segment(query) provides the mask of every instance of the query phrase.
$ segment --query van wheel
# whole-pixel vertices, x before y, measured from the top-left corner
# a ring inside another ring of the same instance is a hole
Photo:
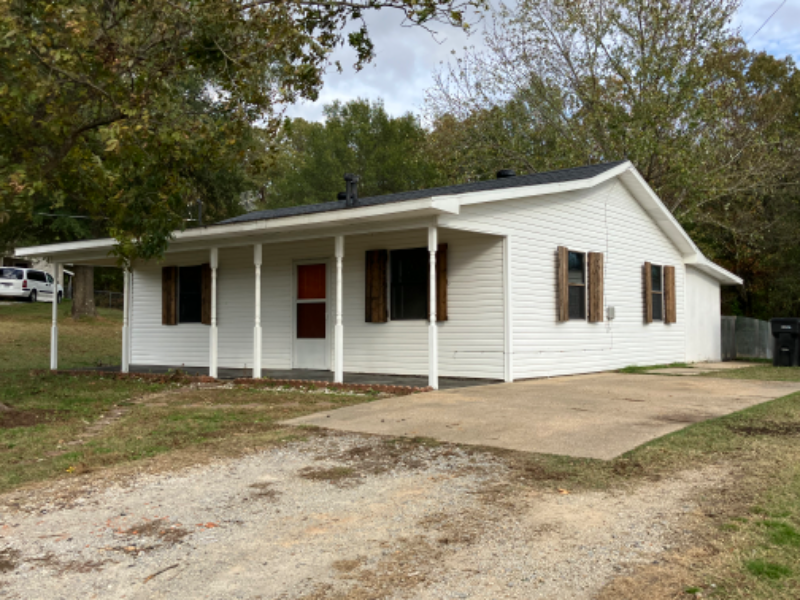
[[[36,290],[32,290],[28,298],[28,301],[32,303],[35,303],[37,300],[37,294]]]
[[[62,297],[62,293],[58,293],[57,298],[57,304],[61,304],[63,298]]]

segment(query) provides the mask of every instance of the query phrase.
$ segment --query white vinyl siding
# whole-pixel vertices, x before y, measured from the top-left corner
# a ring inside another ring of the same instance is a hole
[[[194,266],[209,262],[209,251],[191,252],[170,254],[168,260],[161,264],[153,263],[134,266],[132,304],[130,329],[131,333],[131,365],[209,366],[209,326],[198,323],[188,323],[171,326],[162,325],[162,265],[177,266]]]
[[[685,302],[686,306],[686,362],[721,361],[721,310],[720,283],[699,270],[689,267],[686,270]]]
[[[448,244],[448,295],[449,321],[439,324],[439,373],[444,376],[503,378],[503,327],[502,238],[440,229],[439,242]],[[390,322],[385,324],[365,323],[365,251],[371,249],[395,249],[427,247],[427,229],[416,229],[402,232],[346,236],[343,273],[344,369],[349,372],[427,375],[428,365],[427,320]],[[151,264],[135,266],[132,320],[132,365],[209,366],[209,327],[199,324],[161,325],[161,264]],[[262,366],[266,369],[292,369],[294,313],[293,306],[294,265],[299,261],[332,261],[333,237],[316,240],[263,245],[262,282]],[[219,367],[251,369],[254,319],[254,271],[252,246],[219,249],[217,320],[219,329]],[[170,254],[162,265],[188,266],[208,262],[208,252]],[[334,305],[333,268],[328,271],[328,336],[332,336]]]
[[[448,321],[439,323],[439,373],[443,376],[478,377],[499,379],[503,378],[503,331],[502,238],[439,229],[439,244],[448,243]],[[365,251],[379,249],[393,250],[397,249],[427,247],[427,230],[414,230],[408,232],[353,236],[345,238],[345,257],[343,262],[345,298],[343,315],[344,329],[344,371],[372,373],[428,374],[428,320],[365,323]]]
[[[655,364],[683,361],[685,357],[684,268],[682,256],[619,180],[589,190],[463,207],[460,215],[444,219],[445,224],[508,235],[510,243],[513,331],[513,374],[515,379],[609,370],[635,364]],[[557,322],[556,255],[558,245],[582,252],[602,252],[604,256],[604,309],[615,307],[615,320],[596,323],[581,321]],[[643,280],[642,269],[644,261],[676,267],[677,324],[666,325],[662,322],[644,324]]]

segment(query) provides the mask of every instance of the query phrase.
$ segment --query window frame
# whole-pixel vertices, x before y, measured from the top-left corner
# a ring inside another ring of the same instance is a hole
[[[577,250],[567,247],[567,285],[568,307],[568,321],[587,321],[588,317],[587,305],[588,291],[588,266],[587,264],[588,252]],[[582,283],[578,284],[574,284],[569,281],[569,261],[571,253],[582,257]],[[582,289],[581,316],[573,316],[571,311],[572,305],[569,301],[571,294],[571,290],[573,287]]]
[[[387,321],[428,321],[430,318],[430,256],[428,247],[414,247],[412,248],[399,248],[388,250],[387,281],[387,292],[388,302]],[[426,309],[423,317],[397,317],[395,314],[395,308],[394,295],[395,285],[403,285],[395,283],[393,255],[398,252],[416,251],[426,256],[424,271],[425,283],[424,297]]]
[[[650,285],[651,321],[665,323],[665,308],[664,298],[665,294],[664,269],[664,265],[650,263],[651,272],[647,274],[650,279]],[[659,276],[658,280],[660,289],[656,290],[653,285],[653,269],[659,269]],[[659,316],[656,316],[656,301],[658,298]]]

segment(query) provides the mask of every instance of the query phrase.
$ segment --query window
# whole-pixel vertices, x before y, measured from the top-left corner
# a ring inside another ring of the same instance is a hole
[[[44,282],[46,281],[44,272],[32,270],[28,272],[28,279],[33,281]]]
[[[180,267],[178,271],[178,307],[179,311],[178,318],[179,323],[202,323],[202,293],[203,281],[202,266],[192,266],[190,267]]]
[[[650,272],[651,285],[652,317],[653,321],[663,321],[663,286],[662,267],[657,265],[651,265]]]
[[[23,280],[23,273],[21,270],[13,268],[2,268],[0,271],[0,279]]]
[[[417,249],[397,250],[390,252],[390,311],[392,320],[423,320],[428,318],[429,254],[427,248],[415,248]]]
[[[586,319],[586,280],[585,257],[583,253],[569,251],[568,256],[568,287],[569,319]]]
[[[48,273],[46,273],[46,275],[47,283],[52,284],[54,281],[53,277]]]

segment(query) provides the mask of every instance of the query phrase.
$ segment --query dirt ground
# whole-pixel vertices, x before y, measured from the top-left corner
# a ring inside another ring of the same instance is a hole
[[[478,449],[373,436],[311,433],[307,439],[237,459],[218,460],[180,470],[115,477],[98,474],[76,477],[68,483],[42,485],[0,496],[0,598],[263,598],[292,600],[334,598],[594,598],[611,582],[644,565],[657,565],[688,542],[685,523],[700,510],[699,498],[707,491],[725,485],[732,475],[723,467],[711,467],[613,492],[578,492],[517,485],[517,473],[507,458]],[[665,598],[683,590],[664,590]]]

